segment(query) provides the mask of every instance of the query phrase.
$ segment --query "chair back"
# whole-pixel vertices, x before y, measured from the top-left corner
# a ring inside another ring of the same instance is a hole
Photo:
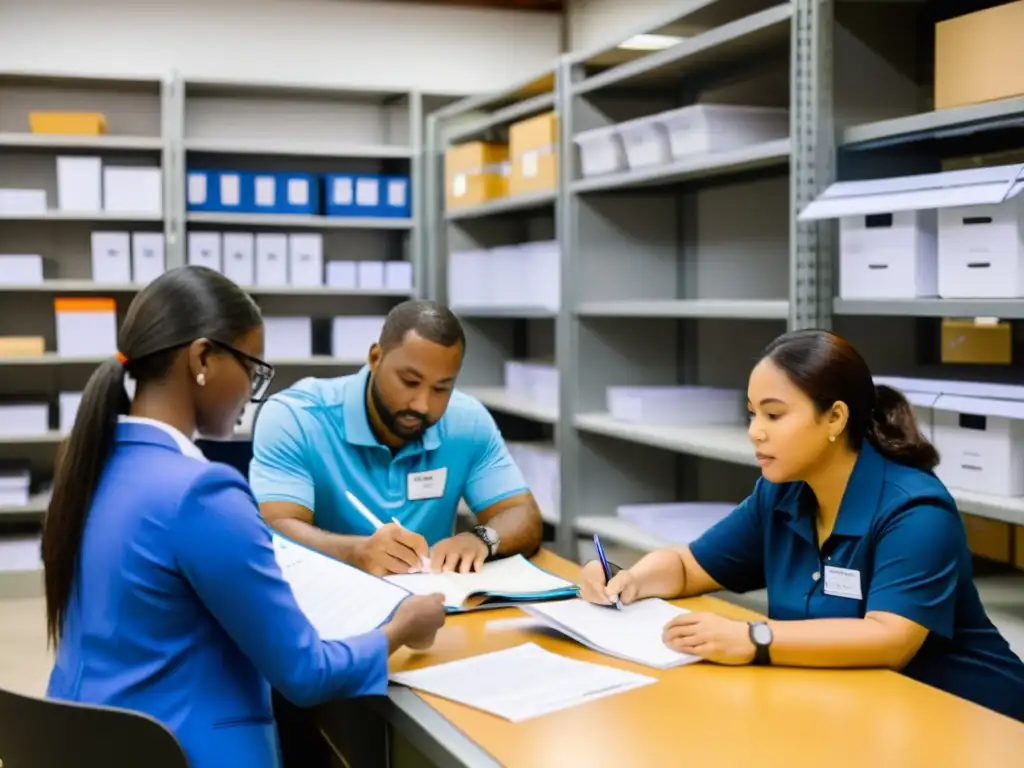
[[[189,768],[188,760],[176,737],[163,725],[149,716],[127,710],[36,698],[0,689],[0,768],[148,768]]]

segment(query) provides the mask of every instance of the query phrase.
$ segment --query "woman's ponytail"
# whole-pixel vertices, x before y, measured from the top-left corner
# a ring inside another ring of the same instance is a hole
[[[930,472],[940,462],[937,450],[919,431],[911,405],[901,392],[884,385],[876,385],[874,407],[871,414],[871,422],[866,436],[869,442],[884,456],[895,462]]]
[[[60,636],[76,572],[87,515],[102,471],[111,452],[119,415],[128,413],[129,401],[124,386],[125,367],[113,356],[93,373],[86,386],[70,436],[60,451],[55,473],[52,496],[44,524],[42,550],[44,564],[48,638],[51,645],[55,647]]]

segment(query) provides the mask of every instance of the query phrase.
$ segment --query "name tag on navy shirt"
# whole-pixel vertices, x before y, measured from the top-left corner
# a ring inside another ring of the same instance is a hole
[[[420,500],[438,498],[444,496],[447,474],[447,468],[440,468],[426,471],[407,474],[407,496],[409,500]]]
[[[862,599],[860,572],[857,570],[826,566],[824,566],[824,591],[825,595],[859,600]]]

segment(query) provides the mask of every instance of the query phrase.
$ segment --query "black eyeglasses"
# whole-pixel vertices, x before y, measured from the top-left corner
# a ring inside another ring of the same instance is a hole
[[[272,365],[256,357],[249,355],[226,343],[210,338],[211,343],[234,357],[249,373],[252,385],[251,401],[255,403],[261,403],[265,400],[274,376],[274,369]]]

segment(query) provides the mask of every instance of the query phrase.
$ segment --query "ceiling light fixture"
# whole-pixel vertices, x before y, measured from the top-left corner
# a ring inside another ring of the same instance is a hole
[[[619,44],[618,48],[626,50],[655,51],[670,48],[683,40],[683,38],[675,36],[654,34],[640,34],[632,37]]]

